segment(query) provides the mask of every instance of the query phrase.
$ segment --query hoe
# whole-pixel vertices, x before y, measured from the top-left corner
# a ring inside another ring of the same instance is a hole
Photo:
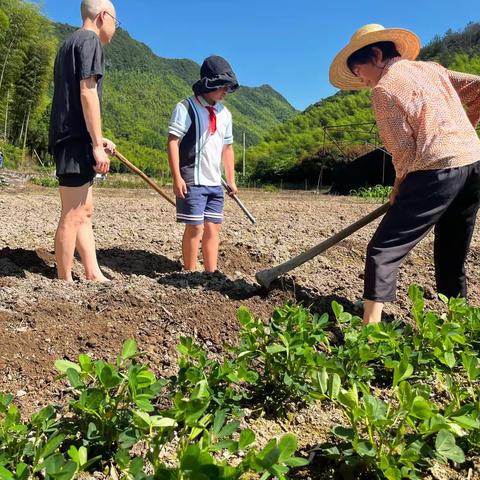
[[[133,164],[117,150],[114,155],[117,159],[133,172],[139,176],[152,188],[164,198],[172,205],[175,206],[175,202],[167,195],[163,192],[157,184],[153,181],[142,171]],[[231,197],[237,204],[245,214],[250,221],[254,224],[257,223],[255,219],[248,210],[238,197],[239,196],[230,194],[230,189],[226,183],[222,178],[222,183],[225,188]]]
[[[256,277],[257,282],[262,286],[268,289],[271,283],[280,276],[303,264],[333,246],[360,229],[386,213],[389,207],[389,203],[387,202],[369,214],[319,244],[291,259],[273,268],[257,272]]]

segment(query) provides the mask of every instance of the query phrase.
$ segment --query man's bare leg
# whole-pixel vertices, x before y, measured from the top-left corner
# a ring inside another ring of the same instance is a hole
[[[182,244],[182,248],[184,267],[185,271],[195,271],[197,267],[197,263],[199,247],[202,237],[204,228],[203,225],[194,225],[186,224]]]
[[[61,207],[62,205],[61,215],[55,237],[55,253],[57,265],[57,274],[59,279],[72,282],[72,268],[78,229],[82,221],[84,214],[84,208],[89,188],[89,183],[79,187],[60,187]]]
[[[94,208],[93,203],[93,189],[91,186],[88,190],[87,196],[84,207],[84,215],[83,220],[79,227],[77,232],[76,247],[80,255],[85,271],[85,276],[87,280],[90,280],[102,282],[108,282],[109,280],[104,276],[99,267],[97,259],[93,229],[92,220]]]
[[[204,268],[206,272],[215,272],[217,269],[218,254],[219,246],[219,236],[221,229],[221,224],[216,224],[209,222],[205,222],[204,231],[202,241],[202,252],[203,256]]]
[[[364,309],[363,324],[365,325],[372,324],[376,324],[381,322],[381,318],[384,305],[384,303],[369,300],[365,300],[364,305]]]
[[[87,279],[102,281],[107,280],[100,271],[97,264],[91,219],[93,212],[92,186],[88,183],[80,187],[60,187],[60,194],[62,206],[62,211],[55,238],[55,253],[57,264],[57,274],[59,279],[72,282],[72,270],[75,247],[78,247],[86,272]]]

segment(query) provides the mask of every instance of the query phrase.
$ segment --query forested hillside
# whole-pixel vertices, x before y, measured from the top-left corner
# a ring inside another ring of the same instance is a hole
[[[169,117],[176,103],[183,98],[192,94],[191,86],[199,77],[199,65],[188,59],[166,59],[157,56],[145,45],[132,39],[126,31],[120,29],[106,50],[108,73],[105,78],[105,123],[116,135],[140,145],[161,149],[165,148],[165,139]],[[239,139],[245,130],[248,146],[259,142],[264,132],[277,124],[290,118],[295,111],[286,100],[268,85],[255,88],[243,87],[226,101],[234,118],[234,135]],[[70,26],[57,24],[55,30],[60,41],[74,29]]]
[[[311,106],[285,123],[274,128],[266,134],[263,141],[248,150],[247,156],[250,176],[260,181],[278,182],[280,178],[287,181],[299,181],[309,177],[314,181],[318,176],[321,168],[333,164],[337,158],[349,153],[353,156],[365,146],[365,141],[369,145],[378,142],[368,90],[359,92],[340,92]],[[443,36],[438,36],[421,50],[420,59],[436,61],[454,70],[480,74],[480,23],[471,23],[461,32],[448,32]],[[345,128],[332,128],[341,125],[353,125]]]
[[[253,179],[269,182],[302,180],[306,178],[316,179],[321,169],[333,165],[338,157],[353,156],[378,142],[368,92],[340,92],[311,106],[298,115],[286,100],[268,85],[255,88],[243,87],[226,101],[234,116],[234,132],[238,146],[245,131],[248,148],[247,157],[248,174]],[[165,150],[166,132],[170,113],[177,101],[191,94],[191,85],[198,77],[199,65],[189,59],[167,59],[156,56],[148,46],[131,38],[126,31],[120,29],[106,50],[107,66],[104,101],[104,119],[105,133],[116,141],[122,151],[150,174],[162,174],[168,171]],[[36,6],[24,0],[0,0],[0,137],[3,141],[3,149],[8,151],[7,164],[20,157],[20,150],[12,150],[11,144],[28,152],[37,151],[42,158],[46,158],[47,136],[52,88],[53,61],[58,44],[73,30],[71,26],[53,23],[44,17]],[[450,68],[480,74],[480,23],[471,23],[461,32],[449,32],[436,38],[422,49],[420,59],[437,61]],[[342,125],[353,125],[347,128],[335,128]]]
[[[106,69],[103,106],[105,133],[114,139],[125,154],[131,156],[137,164],[151,174],[161,174],[167,171],[165,147],[168,121],[176,102],[191,94],[191,86],[199,75],[199,65],[188,59],[164,59],[154,54],[148,46],[131,38],[127,32],[120,29],[106,50]],[[21,148],[25,144],[28,150],[36,150],[42,158],[46,156],[49,115],[52,90],[52,64],[58,44],[75,29],[68,25],[52,23],[41,14],[37,7],[23,0],[0,0],[0,71],[4,78],[0,79],[0,137]],[[296,111],[285,99],[268,85],[255,88],[243,87],[226,101],[234,117],[234,134],[240,143],[244,131],[248,145],[255,145],[262,137],[264,132],[293,116]]]
[[[56,46],[56,42],[50,22],[39,13],[36,7],[29,3],[16,0],[0,0],[0,138],[21,147],[28,145],[42,143],[45,130],[44,125],[44,116],[49,104],[49,98],[47,92],[51,76],[52,67]]]

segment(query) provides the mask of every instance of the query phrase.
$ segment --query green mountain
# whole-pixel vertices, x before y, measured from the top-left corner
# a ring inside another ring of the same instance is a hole
[[[247,151],[248,172],[252,178],[262,181],[277,182],[281,178],[285,181],[302,181],[306,178],[311,182],[317,180],[320,170],[332,168],[338,158],[354,157],[379,142],[371,107],[369,91],[360,92],[340,92],[309,107],[289,120],[266,133],[262,142]],[[461,32],[448,31],[444,36],[438,36],[421,50],[420,59],[438,62],[451,69],[466,72],[480,74],[480,23],[471,23]],[[348,127],[336,128],[347,124]]]
[[[122,149],[151,173],[159,173],[167,170],[165,149],[168,124],[172,110],[177,102],[192,94],[191,85],[199,78],[200,65],[188,59],[166,59],[155,55],[148,46],[131,38],[127,32],[120,29],[106,49],[106,70],[104,89],[104,123],[106,130],[117,142]],[[237,92],[227,98],[226,104],[232,113],[234,124],[234,136],[239,145],[245,131],[247,145],[254,145],[260,141],[264,133],[280,123],[292,117],[297,112],[281,95],[268,85],[253,88],[242,86]],[[61,41],[75,29],[64,24],[53,24],[57,38]],[[151,162],[153,158],[161,161],[161,167],[155,162]]]

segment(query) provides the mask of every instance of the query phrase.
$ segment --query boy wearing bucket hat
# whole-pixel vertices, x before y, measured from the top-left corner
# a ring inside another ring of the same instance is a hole
[[[177,222],[186,224],[182,242],[182,251],[185,270],[192,271],[196,270],[199,247],[201,241],[204,266],[205,271],[210,272],[217,270],[219,235],[223,218],[224,195],[221,180],[221,164],[223,159],[226,180],[232,195],[238,192],[235,184],[232,121],[232,115],[221,102],[227,94],[235,91],[239,85],[233,70],[226,60],[218,56],[210,56],[203,62],[200,73],[201,79],[192,86],[194,95],[177,104],[172,115],[169,126],[168,147],[169,162],[174,184],[173,187],[176,198]]]
[[[355,33],[350,42],[335,58],[330,68],[330,82],[345,91],[372,87],[372,105],[380,135],[386,147],[392,154],[396,177],[390,201],[391,205],[370,242],[367,250],[364,297],[365,301],[364,324],[380,322],[384,303],[395,300],[396,279],[399,266],[411,249],[435,227],[434,255],[437,291],[449,297],[467,296],[465,264],[480,203],[480,141],[474,129],[480,118],[480,76],[450,71],[436,63],[415,61],[420,49],[420,41],[414,33],[403,29],[387,29],[378,24],[364,26]]]

